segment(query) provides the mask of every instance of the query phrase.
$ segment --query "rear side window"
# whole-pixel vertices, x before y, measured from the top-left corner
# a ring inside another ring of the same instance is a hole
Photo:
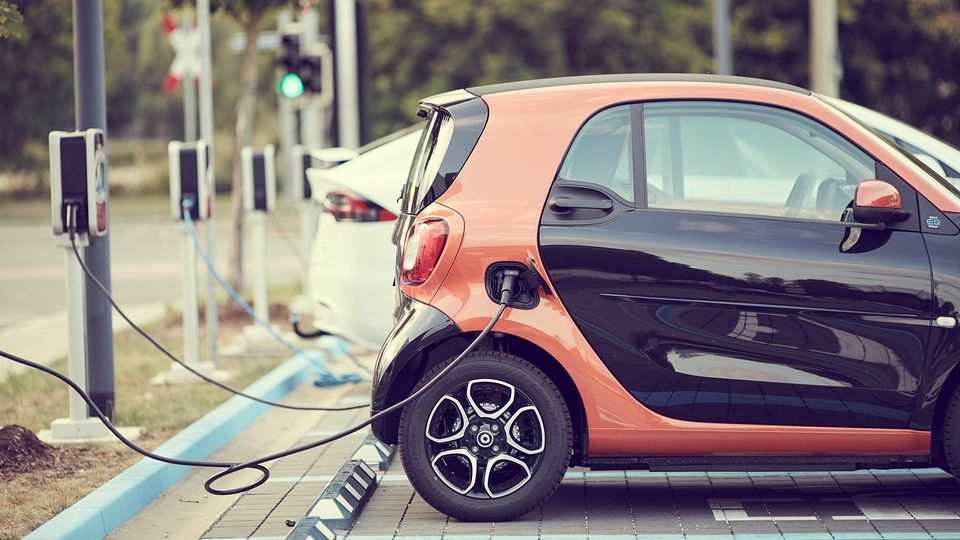
[[[442,108],[431,108],[428,112],[423,130],[402,195],[401,212],[408,214],[416,214],[439,197],[452,185],[477,142],[487,119],[487,107],[481,99],[477,98]]]
[[[635,196],[633,177],[631,121],[630,105],[623,105],[601,111],[591,118],[582,128],[574,140],[562,165],[558,176],[558,180],[589,183],[601,186],[615,193],[627,201],[634,202]]]

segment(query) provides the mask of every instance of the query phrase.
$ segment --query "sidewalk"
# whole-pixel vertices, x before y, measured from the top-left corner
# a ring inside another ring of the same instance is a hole
[[[362,441],[364,434],[360,433],[330,445],[292,456],[268,465],[273,475],[267,483],[246,494],[231,496],[208,495],[202,487],[211,474],[211,470],[197,469],[191,471],[154,501],[110,534],[107,538],[138,540],[147,539],[250,537],[269,530],[271,536],[284,536],[289,529],[285,520],[300,518],[327,483],[314,481],[317,474],[332,474],[341,466],[346,458]],[[272,409],[262,415],[248,428],[212,456],[214,460],[240,461],[279,451],[317,439],[332,430],[336,430],[366,418],[368,412],[363,409],[341,412],[309,412]],[[289,404],[325,406],[360,404],[369,394],[369,383],[359,383],[327,388],[317,388],[309,381],[292,393],[284,402]]]

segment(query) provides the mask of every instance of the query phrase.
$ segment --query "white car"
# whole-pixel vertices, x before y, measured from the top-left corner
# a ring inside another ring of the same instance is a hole
[[[392,328],[395,291],[393,284],[397,249],[391,241],[395,216],[399,211],[398,195],[406,179],[419,137],[417,130],[399,136],[386,143],[374,143],[344,164],[328,169],[309,169],[308,174],[314,199],[323,208],[317,233],[312,245],[310,267],[311,299],[315,326],[371,350],[378,350]],[[960,185],[960,150],[903,122],[867,108],[834,98],[827,98],[835,105],[895,142],[955,185]]]
[[[825,98],[831,103],[880,133],[897,144],[955,186],[960,186],[960,150],[945,142],[906,123],[881,113],[847,101],[835,98]]]
[[[310,168],[307,172],[312,198],[320,211],[316,233],[311,245],[309,271],[309,297],[313,318],[312,325],[319,330],[339,336],[354,344],[374,351],[378,349],[391,328],[395,294],[393,283],[396,248],[391,242],[391,235],[400,206],[398,196],[407,176],[420,136],[418,126],[376,141],[358,150],[356,157],[332,168]]]

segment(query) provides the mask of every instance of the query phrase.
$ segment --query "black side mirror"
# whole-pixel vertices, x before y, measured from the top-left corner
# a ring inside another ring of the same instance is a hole
[[[853,205],[853,217],[857,222],[867,224],[882,224],[904,220],[909,217],[909,213],[901,209],[901,197],[897,189],[889,183],[874,179],[869,179],[861,182],[857,187]]]

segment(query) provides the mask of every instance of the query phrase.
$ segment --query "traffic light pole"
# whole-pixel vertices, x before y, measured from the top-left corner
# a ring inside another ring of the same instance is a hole
[[[277,97],[278,103],[278,125],[280,133],[280,153],[284,164],[282,168],[284,172],[284,190],[291,204],[295,203],[297,199],[295,181],[293,173],[295,169],[291,159],[293,146],[297,144],[296,127],[294,120],[294,109],[289,99],[278,93]],[[290,9],[284,9],[279,12],[277,19],[278,25],[278,34],[282,34],[286,26],[292,23],[293,17]]]
[[[105,72],[103,30],[103,12],[101,0],[73,0],[75,115],[77,129],[101,128],[106,135]],[[85,297],[86,352],[88,391],[97,407],[112,420],[115,402],[113,340],[111,308],[104,296],[87,277]],[[90,238],[90,242],[85,251],[85,261],[92,274],[109,289],[111,285],[109,233],[102,236]]]

